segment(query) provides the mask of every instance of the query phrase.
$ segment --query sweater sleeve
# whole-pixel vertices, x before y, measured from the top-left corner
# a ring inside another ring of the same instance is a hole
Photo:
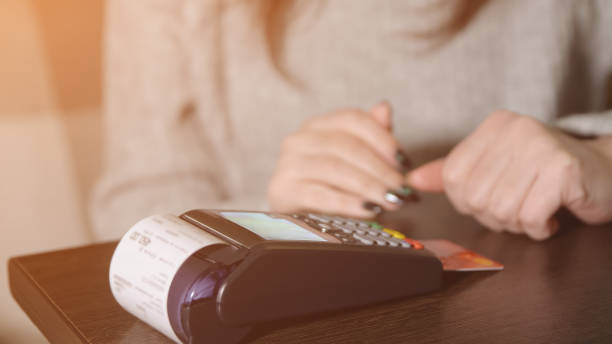
[[[206,12],[205,3],[212,4],[216,1],[198,3],[201,8],[188,8],[197,2],[173,0],[112,0],[107,3],[106,14],[104,107],[105,133],[105,170],[93,193],[90,211],[95,238],[104,240],[118,238],[140,219],[155,213],[179,213],[194,208],[223,208],[254,207],[263,196],[237,197],[227,186],[227,173],[223,171],[225,158],[219,154],[219,140],[206,134],[212,131],[207,125],[218,130],[218,123],[209,123],[206,112],[194,101],[191,76],[190,48],[194,43],[190,34],[190,25],[203,25],[206,15],[195,18],[193,13]],[[206,44],[206,35],[198,38]]]
[[[577,114],[562,118],[555,122],[555,126],[562,130],[570,133],[588,137],[593,136],[607,136],[612,135],[612,110],[595,113]]]
[[[576,17],[580,43],[583,47],[585,55],[588,59],[590,77],[594,79],[599,86],[592,95],[591,102],[595,112],[575,114],[559,119],[555,124],[558,128],[571,133],[586,136],[597,136],[612,135],[612,87],[612,1],[604,0],[593,0],[589,1],[576,2]]]

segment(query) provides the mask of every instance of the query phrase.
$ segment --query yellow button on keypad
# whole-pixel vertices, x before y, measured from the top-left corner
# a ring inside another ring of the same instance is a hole
[[[382,230],[389,234],[395,238],[399,239],[403,239],[405,238],[404,234],[395,230],[387,228],[385,228]]]

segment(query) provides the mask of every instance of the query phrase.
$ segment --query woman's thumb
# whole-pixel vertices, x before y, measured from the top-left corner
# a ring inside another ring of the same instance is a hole
[[[406,177],[407,184],[418,190],[426,192],[444,192],[444,185],[442,175],[443,168],[445,160],[444,157],[430,162],[429,162],[411,171]]]

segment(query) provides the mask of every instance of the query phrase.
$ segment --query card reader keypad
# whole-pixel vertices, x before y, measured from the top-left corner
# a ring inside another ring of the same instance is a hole
[[[423,245],[417,241],[406,237],[402,233],[392,229],[386,228],[376,222],[366,221],[335,216],[331,216],[318,214],[294,214],[293,217],[297,218],[312,227],[337,238],[342,242],[348,244],[358,244],[380,246],[400,247],[418,249],[423,249]]]

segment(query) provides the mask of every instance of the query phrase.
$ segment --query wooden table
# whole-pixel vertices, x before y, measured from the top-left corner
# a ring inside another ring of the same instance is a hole
[[[612,342],[612,226],[585,226],[569,218],[563,219],[563,231],[552,239],[541,243],[534,242],[522,236],[492,233],[479,226],[470,218],[458,216],[443,197],[431,196],[423,199],[419,204],[406,206],[401,213],[381,219],[417,239],[446,238],[506,264],[503,272],[447,273],[442,291],[355,310],[263,325],[248,338],[246,342],[263,343],[418,343],[448,342],[461,343],[580,343]],[[108,267],[115,243],[104,243],[84,247],[14,258],[9,261],[10,288],[15,299],[51,342],[65,343],[166,343],[168,339],[121,309],[111,295],[108,284]]]

